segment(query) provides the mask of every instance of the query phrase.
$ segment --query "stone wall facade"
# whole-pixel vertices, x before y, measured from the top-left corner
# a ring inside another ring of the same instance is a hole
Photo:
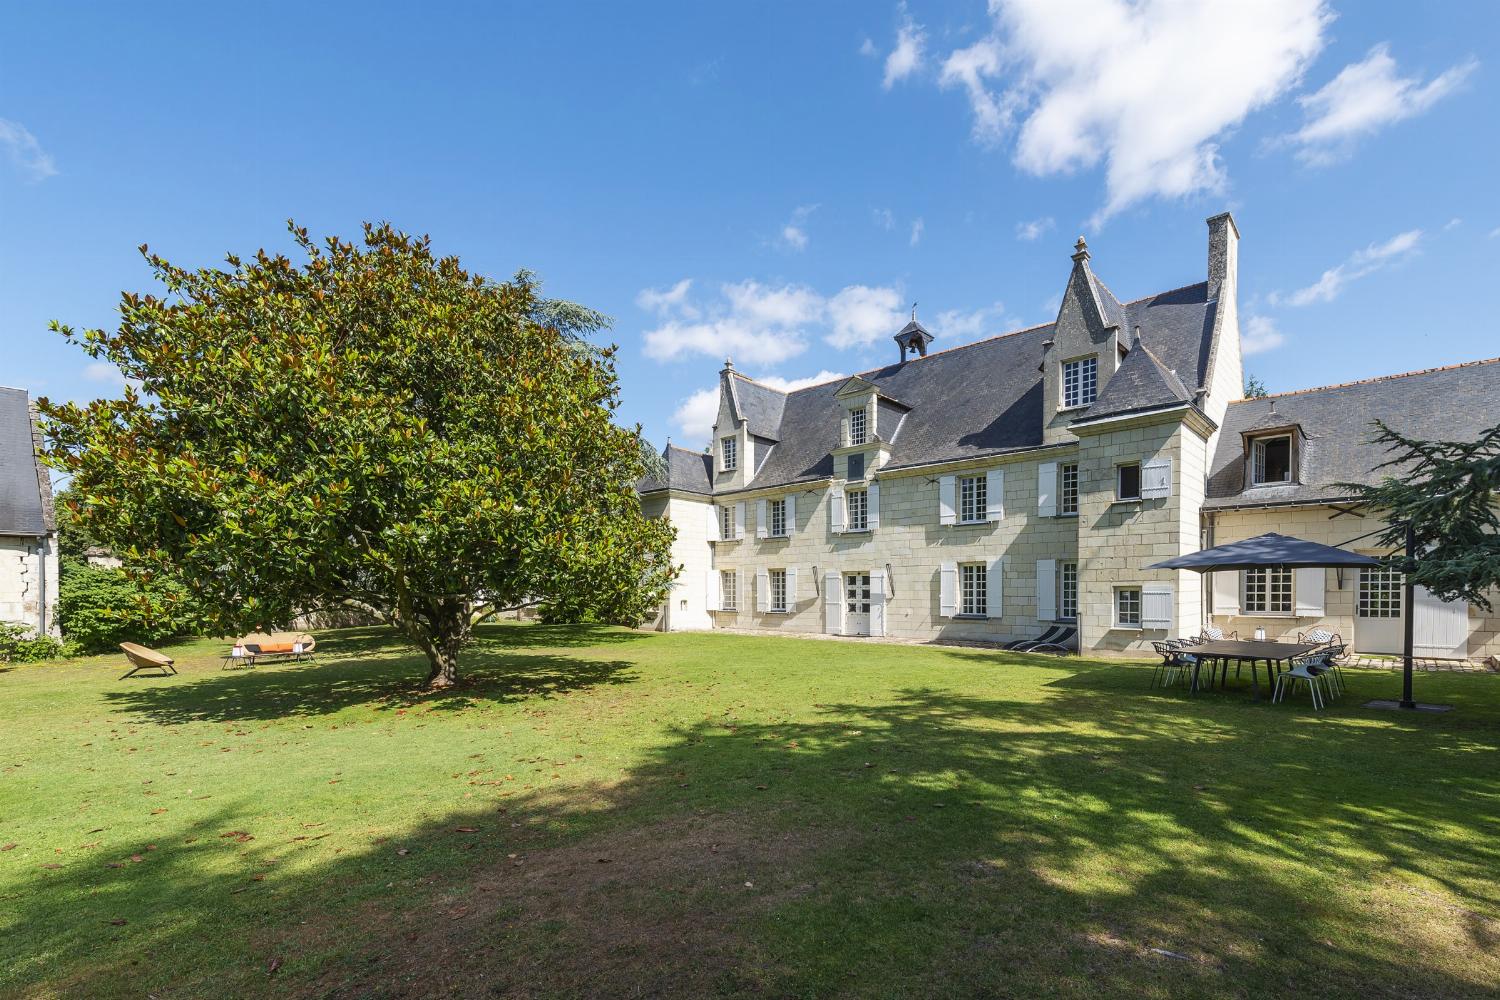
[[[59,634],[55,618],[55,609],[58,593],[58,555],[55,535],[36,538],[14,537],[0,537],[0,620],[16,623],[55,636]]]

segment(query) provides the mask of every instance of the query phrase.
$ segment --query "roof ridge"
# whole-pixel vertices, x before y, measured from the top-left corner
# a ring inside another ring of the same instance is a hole
[[[1185,400],[1191,397],[1191,392],[1176,371],[1159,358],[1155,352],[1142,340],[1137,344],[1145,353],[1148,358],[1154,363],[1166,381],[1168,377],[1177,384],[1173,386],[1168,380],[1168,387],[1183,393],[1183,399]]]
[[[1496,357],[1379,376],[1339,383],[1269,394],[1259,397],[1231,400],[1230,405],[1254,402],[1260,399],[1273,399],[1384,382],[1399,379],[1496,363],[1500,361],[1500,357]]]
[[[782,389],[778,389],[761,380],[753,378],[737,371],[732,370],[728,373],[733,377],[737,377],[760,387],[785,395],[791,395],[788,391]]]
[[[1132,305],[1162,296],[1189,289],[1199,285],[1207,285],[1207,280],[1200,280],[1180,286],[1151,293],[1132,300],[1120,302],[1122,306],[1127,306]]]

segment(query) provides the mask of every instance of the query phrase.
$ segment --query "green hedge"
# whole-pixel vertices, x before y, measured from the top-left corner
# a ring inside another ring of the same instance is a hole
[[[91,566],[79,560],[65,559],[62,566],[59,597],[56,614],[59,626],[69,649],[78,652],[101,652],[115,649],[120,642],[131,641],[150,645],[191,631],[191,619],[184,590],[176,583],[150,582],[142,585],[130,580],[122,569]]]

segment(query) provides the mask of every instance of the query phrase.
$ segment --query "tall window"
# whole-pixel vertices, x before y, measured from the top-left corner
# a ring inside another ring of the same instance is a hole
[[[768,571],[769,589],[769,609],[773,612],[784,612],[788,611],[786,576],[786,571],[782,569],[772,569]]]
[[[1141,627],[1141,592],[1139,588],[1116,588],[1115,595],[1116,625],[1123,627]]]
[[[1141,471],[1139,463],[1121,464],[1116,467],[1117,481],[1116,498],[1120,500],[1136,500],[1141,498],[1140,486],[1141,478]]]
[[[1244,609],[1247,614],[1290,614],[1293,606],[1293,575],[1291,569],[1279,568],[1258,568],[1244,571]]]
[[[1060,488],[1059,510],[1062,515],[1074,515],[1078,514],[1079,486],[1078,464],[1073,463],[1061,465],[1059,470]]]
[[[719,509],[720,516],[721,540],[732,540],[735,536],[734,509],[733,505],[721,505]]]
[[[846,458],[847,466],[847,480],[860,480],[865,478],[866,453],[850,453]]]
[[[1069,408],[1089,405],[1095,400],[1097,392],[1097,358],[1090,357],[1066,362],[1062,365],[1063,381],[1063,406]]]
[[[769,500],[768,507],[769,520],[768,533],[771,537],[784,537],[788,534],[786,519],[786,499]]]
[[[721,439],[722,471],[734,471],[737,467],[737,437],[730,436]]]
[[[1058,607],[1059,617],[1064,620],[1076,620],[1078,616],[1078,577],[1077,564],[1073,562],[1064,562],[1060,564],[1058,576]]]
[[[724,569],[721,573],[721,610],[728,611],[737,610],[737,571]]]
[[[867,437],[867,413],[865,408],[850,410],[849,423],[849,444],[856,446],[866,443]]]
[[[861,489],[846,491],[846,531],[863,531],[868,529],[868,490]]]
[[[987,615],[987,565],[982,563],[966,564],[960,565],[960,611],[961,615],[982,617]]]
[[[1252,485],[1287,483],[1292,482],[1291,457],[1291,436],[1279,436],[1277,437],[1257,439],[1252,444]]]
[[[1404,580],[1402,574],[1397,571],[1383,568],[1361,568],[1357,613],[1359,618],[1378,619],[1401,618]]]
[[[969,523],[987,520],[987,477],[983,475],[960,477],[958,482],[959,496],[959,521]]]

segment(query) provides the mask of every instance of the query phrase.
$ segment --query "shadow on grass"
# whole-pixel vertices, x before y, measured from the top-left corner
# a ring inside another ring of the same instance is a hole
[[[482,702],[501,703],[533,698],[544,698],[603,685],[627,684],[635,678],[628,663],[618,660],[595,660],[537,651],[584,646],[599,649],[640,639],[641,634],[617,629],[574,629],[591,637],[590,643],[558,626],[499,626],[483,630],[462,656],[459,683],[451,688],[427,693],[419,685],[428,664],[418,652],[402,648],[400,635],[388,628],[347,629],[320,638],[317,661],[265,663],[254,668],[183,676],[166,683],[106,692],[105,701],[118,710],[140,714],[157,723],[169,725],[202,721],[245,722],[330,714],[364,703],[387,709],[420,705],[455,711]]]
[[[812,705],[803,721],[764,722],[731,717],[668,729],[659,745],[609,784],[481,798],[390,843],[360,842],[358,829],[339,830],[348,852],[315,868],[282,874],[270,860],[300,849],[296,843],[224,841],[230,813],[178,830],[146,864],[112,872],[75,864],[36,876],[33,891],[9,903],[20,927],[60,926],[46,907],[66,903],[66,927],[36,946],[55,958],[80,947],[126,895],[157,918],[109,933],[114,943],[49,981],[91,996],[143,991],[152,985],[327,996],[864,995],[1487,996],[1497,986],[1500,841],[1490,764],[1500,743],[1492,729],[1452,740],[1441,726],[1293,716],[1143,693],[1138,669],[1057,663],[1040,702],[918,688],[882,693],[868,702]],[[144,950],[157,956],[240,923],[264,929],[224,939],[217,970],[142,971],[129,963]],[[554,678],[607,667],[606,683],[625,667],[538,653],[498,654],[492,669]],[[244,864],[234,874],[208,873],[198,858],[210,851],[234,851]],[[166,719],[220,717],[189,705],[152,707]]]

